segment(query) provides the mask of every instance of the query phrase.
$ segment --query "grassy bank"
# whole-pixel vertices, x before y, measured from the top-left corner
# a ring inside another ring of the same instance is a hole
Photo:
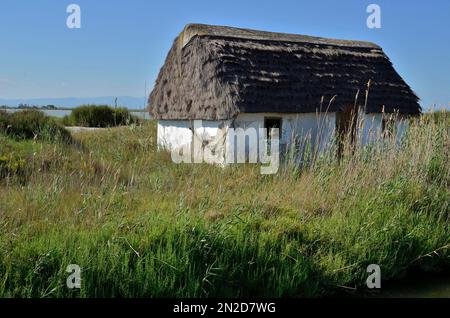
[[[322,158],[308,168],[300,169],[284,165],[276,175],[262,176],[257,166],[243,165],[221,168],[208,165],[177,165],[171,162],[170,154],[156,151],[156,123],[75,134],[77,145],[49,140],[16,140],[2,135],[0,150],[8,149],[9,156],[21,157],[26,174],[10,172],[0,180],[0,297],[60,297],[261,296],[321,296],[352,289],[365,290],[367,264],[380,264],[384,281],[399,278],[410,270],[436,271],[449,269],[449,220],[450,184],[448,115],[434,118],[424,117],[413,123],[401,148],[388,143],[344,157],[339,164],[333,158]],[[66,286],[66,266],[77,263],[81,267],[82,289],[70,291]]]

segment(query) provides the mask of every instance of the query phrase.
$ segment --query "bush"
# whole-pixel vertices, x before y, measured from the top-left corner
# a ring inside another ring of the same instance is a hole
[[[24,110],[12,113],[0,112],[0,132],[10,137],[18,139],[36,139],[52,141],[58,140],[65,142],[70,142],[72,139],[70,133],[61,125],[51,118],[47,116],[42,112],[37,110]]]
[[[25,165],[25,160],[13,155],[12,153],[6,152],[2,149],[0,149],[0,179],[1,179],[9,175],[17,174],[21,173],[24,169]]]
[[[26,168],[26,161],[13,153],[5,150],[6,149],[0,149],[0,179],[10,175],[22,175]]]
[[[64,125],[74,125],[88,127],[109,127],[125,125],[139,122],[138,118],[130,114],[129,110],[125,108],[120,108],[114,109],[111,107],[104,105],[83,105],[74,109],[69,116],[66,116],[63,120]]]

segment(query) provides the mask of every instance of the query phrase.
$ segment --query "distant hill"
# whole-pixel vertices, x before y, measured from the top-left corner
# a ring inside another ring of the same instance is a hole
[[[116,97],[112,96],[106,96],[102,97],[82,98],[59,98],[15,99],[4,99],[0,98],[0,106],[4,105],[12,107],[17,107],[21,104],[25,104],[31,106],[42,106],[53,105],[57,107],[70,108],[78,106],[84,104],[104,104],[114,106],[114,100]],[[147,98],[145,97],[117,96],[117,106],[126,107],[132,109],[143,109],[146,104]]]

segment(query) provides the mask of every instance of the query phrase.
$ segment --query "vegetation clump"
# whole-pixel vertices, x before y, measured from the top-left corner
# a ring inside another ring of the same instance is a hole
[[[0,139],[0,142],[2,142],[2,146],[0,148],[0,180],[6,177],[13,175],[23,175],[26,170],[26,161],[24,158],[12,151],[11,147],[7,147],[7,145],[4,141]]]
[[[72,140],[70,133],[60,124],[55,120],[45,115],[42,111],[29,109],[31,110],[24,110],[11,113],[4,111],[0,111],[0,134],[1,134],[17,139],[15,140],[26,139],[34,139],[50,141],[61,141],[66,143]]]
[[[72,110],[71,115],[66,115],[63,119],[63,123],[68,126],[98,127],[110,127],[127,125],[139,123],[139,119],[131,114],[127,108],[115,108],[105,105],[82,105]]]

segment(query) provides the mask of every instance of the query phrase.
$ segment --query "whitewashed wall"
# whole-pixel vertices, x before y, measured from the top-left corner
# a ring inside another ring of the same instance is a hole
[[[332,140],[335,128],[335,113],[319,114],[312,113],[288,114],[284,113],[240,113],[234,121],[234,127],[246,129],[250,127],[254,128],[259,132],[259,128],[264,128],[264,117],[275,118],[281,118],[280,144],[282,151],[287,151],[290,146],[295,142],[297,146],[304,147],[308,142],[313,147],[317,146],[320,151]],[[246,151],[258,151],[255,149],[246,147]],[[257,144],[249,147],[257,147]],[[258,138],[260,137],[258,132]]]
[[[381,135],[382,123],[382,114],[378,113],[370,113],[368,114],[364,114],[364,117],[360,116],[360,120],[362,119],[363,121],[359,123],[358,127],[359,129],[358,136],[360,141],[362,145],[366,145],[370,143],[375,141],[380,140]]]
[[[359,136],[361,144],[365,145],[382,140],[382,126],[383,116],[389,117],[389,114],[373,113],[364,114],[364,120],[360,126]],[[400,115],[396,120],[396,139],[399,143],[405,133],[408,126],[408,122],[407,118],[402,118]]]
[[[277,113],[241,113],[236,117],[234,121],[202,121],[202,127],[195,129],[196,137],[207,144],[207,141],[215,138],[219,132],[226,135],[229,127],[246,129],[251,127],[255,129],[259,141],[259,129],[264,127],[264,117],[281,118],[280,144],[282,149],[285,149],[295,141],[302,146],[307,142],[311,142],[312,146],[318,145],[320,149],[326,146],[330,141],[334,133],[335,121],[335,114],[333,113],[318,115],[314,113],[291,114]],[[191,143],[193,136],[191,128],[193,128],[193,122],[185,120],[158,120],[157,132],[158,144],[160,148],[171,149],[175,149]],[[246,152],[253,151],[258,152],[258,142],[251,145],[246,144]],[[230,144],[228,140],[224,140],[223,146],[224,156],[226,151],[230,149]],[[216,148],[216,152],[222,150]]]
[[[192,137],[192,132],[190,129],[190,122],[182,120],[159,120],[157,127],[157,135],[158,147],[164,149],[173,149],[178,148],[186,144],[191,143]]]
[[[218,135],[225,137],[230,121],[201,121],[201,125],[196,126],[195,121],[181,120],[159,120],[157,127],[157,137],[158,147],[161,149],[173,150],[171,149],[180,149],[187,145],[190,147],[192,162],[202,162],[203,154],[205,147],[209,148],[214,153],[222,154],[223,159],[225,154],[224,148],[225,146],[225,138],[219,138]],[[195,144],[198,146],[194,146],[193,129],[195,132]]]
[[[225,138],[219,143],[208,145],[209,140],[214,140],[220,134],[226,136],[229,128],[239,128],[246,129],[251,127],[255,129],[259,140],[259,129],[264,127],[264,118],[281,118],[280,146],[282,151],[287,151],[295,142],[297,147],[303,148],[307,143],[321,151],[334,139],[336,120],[336,113],[323,114],[309,113],[292,114],[280,113],[241,113],[234,120],[218,121],[202,121],[202,126],[195,129],[196,139],[206,147],[214,148],[216,153],[223,152],[223,157],[230,148],[230,141]],[[159,148],[174,149],[187,145],[192,145],[194,123],[186,120],[158,120],[157,135]],[[359,139],[362,145],[381,140],[382,114],[378,113],[370,113],[359,118],[363,122],[359,126]],[[400,140],[407,127],[407,120],[398,120],[397,125],[397,139]],[[246,144],[246,152],[254,151],[258,152],[258,142],[250,145]]]

